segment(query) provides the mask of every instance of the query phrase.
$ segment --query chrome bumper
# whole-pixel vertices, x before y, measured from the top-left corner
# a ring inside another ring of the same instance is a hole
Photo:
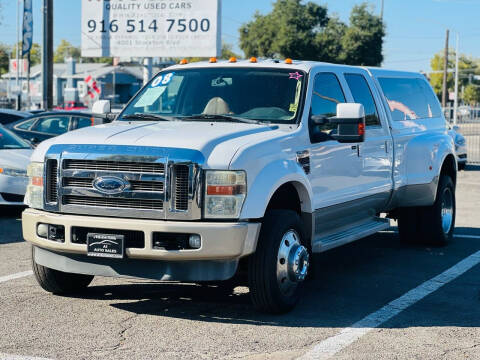
[[[59,214],[31,209],[26,209],[22,216],[23,238],[37,247],[58,253],[77,254],[87,254],[87,246],[83,244],[76,244],[71,242],[71,230],[73,226],[105,229],[143,231],[145,236],[145,245],[144,249],[127,248],[125,252],[127,258],[135,259],[175,261],[200,260],[222,260],[237,259],[249,255],[255,251],[261,224],[257,223],[238,222],[232,223],[184,222],[100,217]],[[202,241],[201,249],[189,250],[161,250],[153,248],[152,237],[153,232],[184,233],[200,234]],[[61,243],[41,238],[37,234],[37,223],[45,223],[55,225],[63,225],[65,229],[65,242]]]

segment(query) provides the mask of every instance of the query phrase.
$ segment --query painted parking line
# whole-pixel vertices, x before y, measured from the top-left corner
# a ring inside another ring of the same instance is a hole
[[[49,360],[51,359],[35,357],[27,356],[12,355],[8,354],[4,354],[0,353],[0,360]]]
[[[21,278],[33,275],[33,271],[29,270],[31,271],[27,271],[9,275],[0,277],[0,283],[6,282],[12,280]],[[2,360],[1,356],[0,355],[0,360]]]
[[[333,356],[365,335],[411,306],[460,276],[480,263],[480,251],[478,251],[458,263],[439,275],[425,282],[393,301],[389,303],[377,311],[368,315],[363,319],[344,329],[336,335],[326,339],[315,346],[300,359],[304,360],[317,359],[327,359]]]

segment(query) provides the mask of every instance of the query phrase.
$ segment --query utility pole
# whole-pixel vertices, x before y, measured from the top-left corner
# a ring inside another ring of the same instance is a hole
[[[458,95],[459,75],[459,35],[457,31],[456,36],[456,52],[455,81],[455,89],[454,110],[454,125],[458,124],[457,123],[458,107]]]
[[[17,69],[16,74],[16,87],[17,91],[16,96],[16,110],[21,110],[21,102],[20,77],[20,40],[19,36],[20,32],[20,0],[17,0],[17,27],[16,56],[16,65]]]
[[[381,14],[380,16],[383,22],[384,12],[384,0],[381,0]]]
[[[442,101],[442,107],[445,108],[447,103],[447,96],[448,88],[447,83],[448,77],[448,62],[449,42],[449,31],[447,28],[446,33],[446,38],[444,54],[444,69],[443,80]]]
[[[42,58],[42,89],[43,107],[46,111],[53,107],[53,0],[43,0],[43,35]]]

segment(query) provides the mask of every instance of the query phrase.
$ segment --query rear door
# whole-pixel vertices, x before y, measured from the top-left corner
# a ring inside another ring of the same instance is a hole
[[[372,211],[378,212],[382,210],[390,197],[393,184],[392,182],[393,154],[392,138],[389,130],[387,118],[379,96],[369,74],[364,69],[348,69],[343,75],[350,91],[351,101],[362,104],[364,106],[366,117],[366,131],[365,142],[358,145],[358,153],[362,166],[361,174],[357,180],[360,190],[361,197],[370,199],[369,204],[373,207]]]
[[[47,115],[39,118],[37,122],[33,125],[29,131],[30,141],[35,144],[43,141],[50,138],[64,134],[70,130],[70,116],[66,115]]]

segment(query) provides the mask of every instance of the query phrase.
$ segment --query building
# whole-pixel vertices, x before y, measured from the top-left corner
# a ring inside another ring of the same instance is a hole
[[[60,105],[70,101],[78,102],[90,106],[95,101],[101,99],[110,99],[113,103],[124,104],[140,89],[143,83],[143,66],[129,63],[114,66],[100,63],[77,63],[74,59],[69,59],[64,63],[54,64],[53,99],[54,106]],[[36,65],[31,68],[30,83],[30,93],[26,92],[28,88],[26,74],[20,74],[20,80],[22,92],[22,103],[24,108],[40,108],[42,101],[42,65]],[[16,73],[9,72],[3,75],[0,87],[4,89],[7,99],[15,100],[16,78]],[[172,63],[166,62],[154,67],[154,74]]]

